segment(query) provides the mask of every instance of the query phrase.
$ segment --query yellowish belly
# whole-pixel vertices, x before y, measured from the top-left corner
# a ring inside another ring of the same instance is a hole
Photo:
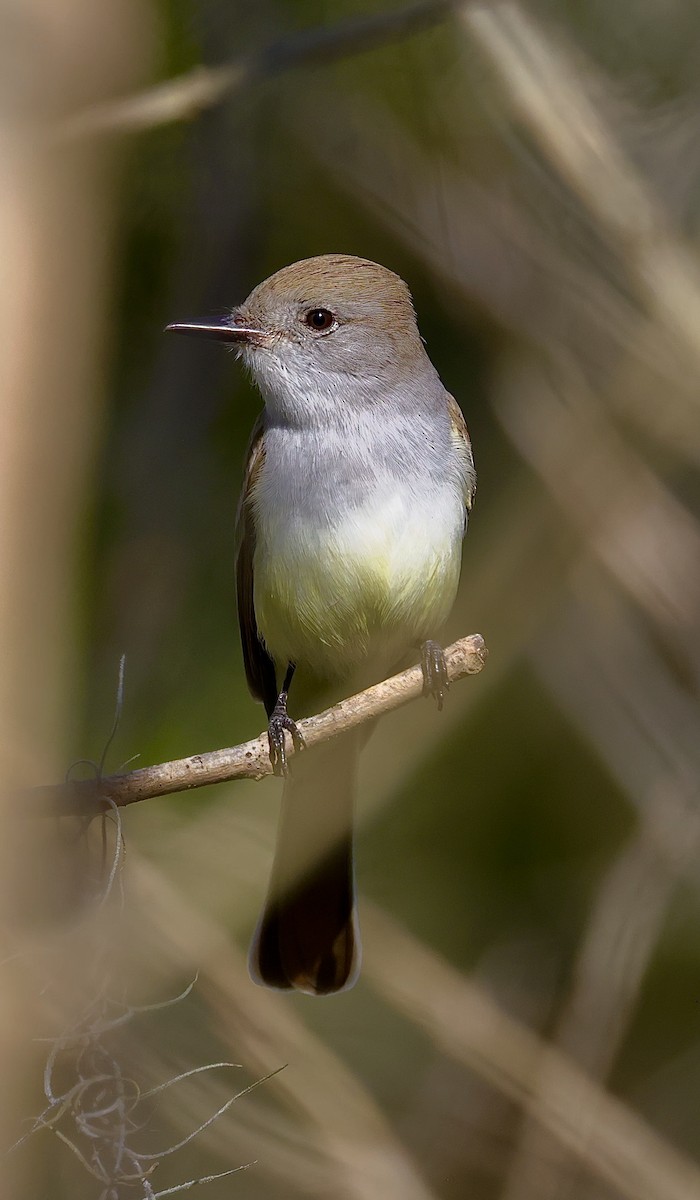
[[[346,675],[371,657],[374,666],[391,668],[410,647],[437,635],[452,606],[458,584],[461,553],[461,532],[457,521],[435,522],[434,514],[426,513],[423,519],[396,520],[396,514],[373,512],[369,516],[355,513],[343,523],[312,538],[307,534],[275,540],[275,536],[259,539],[254,563],[256,620],[267,647],[278,663],[293,661],[326,678]]]

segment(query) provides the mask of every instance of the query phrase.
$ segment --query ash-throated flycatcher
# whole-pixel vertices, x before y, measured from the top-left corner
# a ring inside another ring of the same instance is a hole
[[[425,687],[441,704],[447,684],[444,657],[435,637],[453,605],[460,571],[461,544],[476,485],[470,441],[461,411],[442,383],[423,346],[407,286],[398,276],[376,263],[347,255],[329,254],[292,264],[265,280],[220,324],[172,324],[168,330],[214,338],[235,346],[262,393],[265,405],[251,438],[238,517],[237,592],[242,646],[249,688],[267,707],[272,768],[286,776],[274,866],[267,901],[251,948],[250,969],[255,982],[322,995],[352,986],[360,967],[352,856],[352,815],[356,760],[366,732],[354,731],[307,751],[287,710],[287,695],[294,672],[308,703],[324,687],[344,695],[382,679],[421,647]],[[296,752],[287,766],[285,731],[290,734]]]

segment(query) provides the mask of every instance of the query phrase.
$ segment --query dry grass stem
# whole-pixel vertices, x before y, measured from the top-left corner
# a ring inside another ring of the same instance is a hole
[[[410,1154],[392,1131],[391,1124],[359,1077],[308,1028],[283,995],[251,987],[244,956],[232,942],[227,931],[205,914],[197,911],[161,871],[131,855],[132,890],[160,940],[164,960],[170,959],[177,974],[197,967],[201,992],[212,1008],[224,1040],[248,1066],[266,1075],[286,1063],[286,1069],[266,1086],[292,1115],[303,1121],[308,1152],[334,1167],[334,1193],[362,1200],[379,1195],[385,1200],[435,1200]],[[272,1162],[277,1161],[271,1147]]]
[[[465,7],[461,15],[465,27],[489,58],[501,80],[515,115],[526,124],[551,164],[578,195],[625,262],[648,312],[691,354],[695,364],[700,356],[700,279],[696,257],[691,247],[679,238],[651,189],[635,168],[587,92],[587,68],[582,57],[568,54],[565,47],[522,9],[509,1],[498,5]]]
[[[570,1059],[500,1010],[488,996],[375,907],[363,913],[368,951],[364,971],[385,1000],[430,1035],[442,1051],[491,1083],[526,1111],[590,1172],[631,1200],[688,1200],[700,1192],[700,1168],[662,1139],[643,1119],[584,1074]]]

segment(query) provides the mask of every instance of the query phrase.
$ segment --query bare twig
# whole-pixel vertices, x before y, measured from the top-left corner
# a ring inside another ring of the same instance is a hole
[[[404,8],[340,22],[329,27],[317,26],[276,41],[223,67],[212,68],[198,67],[188,73],[134,95],[95,106],[73,115],[62,122],[57,132],[61,140],[69,140],[97,134],[137,132],[197,116],[202,110],[212,107],[251,83],[298,67],[331,62],[416,34],[442,21],[454,6],[457,0],[420,0]]]
[[[57,810],[71,813],[83,810],[91,801],[120,807],[146,799],[235,779],[259,779],[271,773],[267,736],[262,734],[257,738],[234,747],[213,751],[96,780],[86,780],[35,789],[30,793],[32,814],[43,811],[55,815]],[[308,746],[312,746],[400,707],[423,694],[422,668],[415,666],[341,702],[319,714],[297,723]],[[482,670],[488,653],[482,635],[474,634],[461,639],[444,650],[450,683]]]

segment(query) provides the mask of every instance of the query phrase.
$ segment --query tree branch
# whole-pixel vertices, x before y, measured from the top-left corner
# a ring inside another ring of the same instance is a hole
[[[21,799],[25,813],[52,815],[74,814],[84,812],[96,803],[102,810],[108,804],[121,807],[150,798],[235,779],[259,779],[271,773],[267,736],[265,732],[253,740],[234,747],[213,751],[100,779],[83,780],[33,789]],[[308,746],[315,745],[400,707],[421,696],[423,692],[423,676],[420,666],[415,666],[338,703],[321,713],[298,722],[298,726]],[[459,640],[444,651],[450,683],[482,670],[488,653],[482,635],[474,634]]]
[[[382,12],[371,16],[347,19],[330,26],[319,26],[303,30],[271,43],[224,66],[212,68],[200,66],[187,73],[133,95],[90,107],[63,120],[57,130],[58,139],[68,140],[94,134],[136,132],[196,116],[204,109],[212,107],[243,87],[297,67],[325,63],[356,54],[414,35],[443,20],[460,0],[419,0],[404,8]]]

